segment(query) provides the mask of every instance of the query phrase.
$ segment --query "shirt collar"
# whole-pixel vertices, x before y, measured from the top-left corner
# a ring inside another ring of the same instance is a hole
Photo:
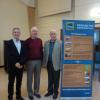
[[[34,38],[30,37],[33,41],[34,40],[38,38],[39,37],[32,37]]]
[[[20,40],[16,40],[14,37],[13,40],[15,42],[20,42]]]
[[[52,41],[51,39],[50,41],[51,43],[55,43],[56,40]]]

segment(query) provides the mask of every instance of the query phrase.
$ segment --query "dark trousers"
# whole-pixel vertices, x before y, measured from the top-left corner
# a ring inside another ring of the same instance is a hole
[[[14,85],[15,79],[16,77],[16,97],[20,97],[21,95],[21,86],[23,73],[23,69],[19,69],[15,68],[13,70],[11,69],[8,74],[8,81],[9,79],[8,86],[8,96],[9,100],[11,98],[13,98],[14,89]]]
[[[52,93],[57,94],[58,94],[59,84],[60,74],[60,70],[56,71],[54,69],[52,62],[48,61],[47,67],[48,77],[48,92],[54,94]]]

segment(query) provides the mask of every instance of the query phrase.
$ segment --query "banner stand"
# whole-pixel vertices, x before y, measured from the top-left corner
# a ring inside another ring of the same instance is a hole
[[[92,81],[93,63],[93,58],[94,40],[93,42],[94,34],[94,21],[78,20],[63,20],[63,27],[62,44],[62,69],[61,76],[60,93],[60,100],[91,100],[92,94]]]

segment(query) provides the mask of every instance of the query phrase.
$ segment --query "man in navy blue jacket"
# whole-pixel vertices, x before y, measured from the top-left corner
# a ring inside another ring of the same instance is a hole
[[[21,95],[21,87],[23,72],[24,65],[26,61],[26,49],[24,41],[21,41],[19,38],[21,33],[20,28],[16,27],[12,30],[13,39],[9,40],[7,47],[7,53],[8,57],[7,55],[8,63],[8,81],[9,79],[8,84],[8,98],[9,100],[13,100],[14,86],[14,82],[16,77],[16,99],[19,100],[24,100]]]

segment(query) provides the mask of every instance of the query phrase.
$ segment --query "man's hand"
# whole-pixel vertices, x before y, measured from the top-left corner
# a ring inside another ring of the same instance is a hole
[[[15,65],[15,67],[20,69],[24,66],[21,65],[19,65],[21,64],[17,62]]]
[[[20,64],[20,68],[23,68],[22,64],[21,66]]]

